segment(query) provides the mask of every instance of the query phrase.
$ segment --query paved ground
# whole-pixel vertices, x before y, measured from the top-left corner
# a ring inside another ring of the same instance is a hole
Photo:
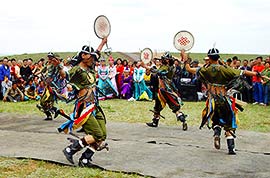
[[[244,131],[237,132],[238,138],[236,141],[237,151],[237,155],[233,156],[227,155],[225,139],[222,139],[222,150],[214,150],[212,143],[212,132],[207,129],[200,130],[192,126],[187,132],[182,131],[179,126],[168,126],[162,125],[158,128],[149,128],[142,124],[133,124],[112,122],[108,122],[108,137],[107,141],[110,147],[110,152],[103,151],[96,153],[93,159],[94,163],[107,170],[127,172],[135,172],[144,175],[156,177],[258,177],[269,177],[270,173],[270,134]],[[33,158],[44,160],[48,160],[64,164],[69,164],[66,160],[62,153],[62,149],[69,144],[66,138],[72,136],[63,134],[59,134],[56,129],[65,119],[59,119],[52,121],[44,121],[38,116],[23,115],[25,116],[12,115],[5,113],[0,113],[0,156]],[[80,156],[79,154],[75,156],[76,161]]]

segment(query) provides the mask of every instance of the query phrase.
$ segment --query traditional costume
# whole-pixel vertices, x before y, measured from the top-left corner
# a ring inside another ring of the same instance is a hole
[[[68,119],[68,121],[62,124],[58,129],[60,132],[63,131],[66,133],[71,132],[76,129],[82,127],[83,131],[88,134],[79,140],[71,139],[72,144],[66,147],[63,151],[64,155],[66,156],[67,160],[74,164],[73,155],[85,147],[88,147],[82,155],[79,160],[79,166],[91,166],[92,157],[95,151],[101,149],[102,143],[106,138],[107,134],[106,129],[106,121],[105,116],[98,102],[98,94],[97,96],[95,73],[93,69],[89,65],[86,70],[86,68],[79,65],[73,67],[69,72],[70,81],[69,81],[75,91],[76,98],[75,105],[73,113],[68,116],[62,111],[60,111],[60,114]],[[87,46],[84,46],[79,54],[77,61],[77,64],[83,61],[92,60],[92,59],[97,60],[100,55],[99,51],[95,51]],[[86,58],[90,53],[91,58]],[[84,58],[81,56],[87,56]]]
[[[117,88],[115,88],[111,81],[109,77],[109,69],[108,67],[104,65],[100,65],[98,68],[98,87],[101,92],[99,94],[99,99],[112,98],[114,96],[118,96],[118,93]],[[100,60],[104,62],[106,60],[104,59]]]
[[[130,71],[130,70],[127,66],[124,70],[124,74],[122,76],[121,94],[121,97],[125,99],[129,99],[131,98],[133,93],[132,88],[133,80],[132,76],[129,75]]]
[[[244,109],[236,101],[236,99],[232,97],[235,90],[239,90],[245,87],[249,87],[248,83],[243,79],[242,74],[255,75],[257,74],[253,72],[235,69],[226,66],[219,62],[219,51],[214,48],[208,51],[208,56],[210,59],[210,64],[209,64],[197,69],[190,67],[187,61],[185,61],[188,71],[197,74],[199,80],[200,80],[207,86],[207,90],[208,97],[206,101],[206,106],[202,113],[202,120],[200,128],[201,128],[206,124],[214,130],[214,145],[216,149],[220,149],[220,141],[221,129],[224,128],[226,137],[227,138],[228,154],[235,155],[235,145],[234,141],[235,135],[235,131],[237,127],[237,114],[238,110],[242,111]]]
[[[116,73],[117,75],[116,66],[114,64],[114,60],[112,56],[110,56],[109,59],[109,68],[108,66],[109,70],[109,77],[110,79],[112,84],[117,91],[118,91],[117,85],[116,82]]]
[[[56,98],[63,99],[61,93],[67,82],[67,76],[65,72],[64,71],[64,75],[59,73],[63,72],[63,67],[62,63],[60,63],[56,66],[51,63],[50,61],[53,60],[58,60],[55,55],[51,52],[49,52],[47,56],[48,57],[49,63],[47,67],[48,68],[44,68],[41,74],[41,79],[45,81],[46,85],[45,90],[42,95],[40,101],[40,105],[37,105],[37,108],[46,114],[46,116],[45,120],[52,120],[52,114],[57,112],[57,108],[54,105],[54,101],[58,99]],[[48,74],[43,74],[46,72]]]
[[[148,87],[146,85],[144,80],[145,68],[144,68],[140,66],[134,69],[133,79],[134,83],[134,96],[135,100],[139,100],[143,98],[143,99],[150,100],[152,99],[152,93]],[[142,97],[142,95],[145,95],[146,93],[146,96]]]
[[[180,111],[182,103],[181,98],[177,95],[178,92],[172,81],[172,77],[174,72],[173,62],[173,58],[169,52],[166,52],[162,57],[162,64],[158,70],[154,70],[155,74],[156,72],[156,77],[158,77],[158,81],[157,85],[159,86],[157,99],[156,97],[155,101],[154,112],[154,117],[150,123],[146,123],[148,126],[153,127],[158,127],[158,125],[160,117],[160,113],[166,105],[166,103],[167,103],[170,109],[176,114],[177,120],[182,122],[183,130],[187,130],[187,126],[186,119],[187,115]]]

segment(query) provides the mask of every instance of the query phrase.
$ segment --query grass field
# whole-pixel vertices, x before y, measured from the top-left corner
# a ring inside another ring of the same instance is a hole
[[[152,113],[148,110],[153,108],[154,102],[146,101],[139,101],[129,102],[126,100],[117,99],[108,100],[102,101],[100,103],[109,121],[127,122],[134,123],[142,123],[149,122],[152,118]],[[270,111],[269,107],[248,104],[243,108],[246,109],[242,112],[239,112],[239,129],[255,131],[262,132],[270,132]],[[43,117],[45,115],[37,110],[35,106],[38,103],[35,101],[31,101],[18,103],[14,103],[8,102],[4,103],[1,101],[0,113],[3,112],[7,112],[25,114],[30,114],[39,115]],[[199,127],[201,119],[201,112],[205,105],[205,102],[184,102],[184,106],[182,108],[183,112],[189,115],[188,120],[189,125]],[[161,114],[167,117],[165,120],[161,119],[161,124],[168,125],[174,125],[179,123],[176,121],[175,116],[168,107],[165,107]],[[67,104],[60,102],[57,105],[67,111],[67,113],[72,111],[73,107],[73,103]]]
[[[98,178],[105,177],[115,177],[119,178],[124,177],[141,177],[138,175],[132,175],[107,171],[103,171],[98,169],[81,168],[57,165],[52,163],[48,163],[43,161],[38,161],[25,159],[5,158],[0,156],[0,177],[74,177],[94,177]],[[148,110],[153,108],[154,102],[146,101],[139,101],[129,102],[125,100],[115,99],[111,100],[101,101],[101,105],[107,117],[108,121],[126,122],[135,123],[143,123],[151,121],[152,117],[152,113]],[[239,129],[262,132],[270,132],[270,108],[261,106],[248,104],[245,108],[244,112],[240,112],[239,115],[240,120]],[[37,110],[35,106],[38,102],[32,101],[17,103],[3,103],[1,100],[0,105],[0,113],[5,112],[19,114],[31,114],[39,116],[43,118],[43,114]],[[185,102],[182,111],[189,115],[188,120],[188,125],[193,126],[198,128],[201,120],[201,111],[204,107],[204,102]],[[161,113],[167,118],[164,120],[162,119],[160,123],[163,125],[182,125],[178,122],[176,122],[175,116],[167,106]],[[66,105],[65,103],[59,102],[58,106],[68,111],[72,111],[73,105],[71,104]]]

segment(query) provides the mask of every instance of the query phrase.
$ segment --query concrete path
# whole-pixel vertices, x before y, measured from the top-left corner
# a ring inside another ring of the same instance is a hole
[[[227,155],[226,140],[222,137],[222,147],[219,151],[213,148],[212,137],[212,132],[207,129],[200,130],[194,127],[190,127],[188,131],[184,132],[180,126],[166,126],[161,124],[159,128],[149,128],[143,124],[136,124],[113,122],[108,121],[108,140],[110,152],[102,151],[96,153],[93,158],[93,162],[97,165],[107,170],[127,172],[134,172],[143,175],[157,177],[260,177],[269,177],[270,173],[270,134],[244,131],[238,131],[236,143],[237,155],[233,156]],[[38,116],[23,115],[23,116],[5,113],[0,113],[0,156],[31,158],[50,161],[70,165],[62,153],[62,149],[70,143],[65,138],[73,136],[62,134],[57,132],[56,128],[65,120],[61,118],[53,121],[44,121]],[[80,154],[76,154],[74,158],[78,160]]]

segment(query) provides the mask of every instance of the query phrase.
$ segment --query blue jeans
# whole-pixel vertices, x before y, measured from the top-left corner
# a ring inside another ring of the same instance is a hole
[[[263,87],[262,83],[258,82],[254,82],[253,85],[253,97],[255,101],[255,102],[262,103],[263,103]]]
[[[264,94],[263,92],[264,96],[263,94],[264,102],[264,104],[268,104],[268,100],[269,102],[268,97],[268,93],[270,89],[270,85],[263,85],[263,90]]]

